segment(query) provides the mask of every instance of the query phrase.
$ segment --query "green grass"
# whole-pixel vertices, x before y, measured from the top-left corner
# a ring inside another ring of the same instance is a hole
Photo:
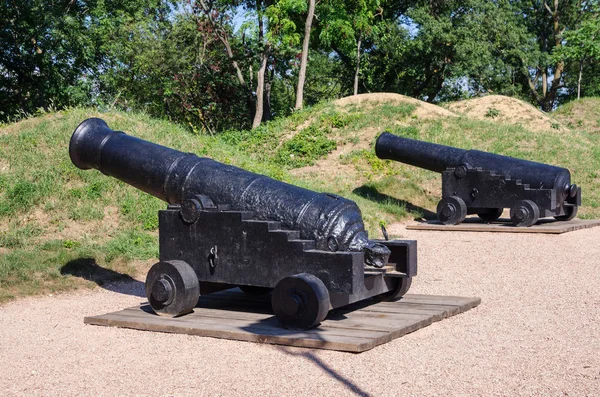
[[[71,109],[0,126],[0,302],[24,295],[49,293],[121,279],[128,280],[140,270],[140,263],[157,258],[157,211],[165,207],[165,203],[119,181],[92,170],[83,172],[72,165],[68,155],[68,144],[72,132],[82,120],[94,116],[104,118],[111,128],[186,152],[191,152],[314,190],[331,192],[355,200],[362,211],[365,224],[372,237],[381,237],[380,227],[403,219],[435,217],[434,211],[441,192],[440,175],[396,162],[380,160],[374,154],[373,147],[376,136],[384,130],[403,136],[457,147],[478,149],[566,167],[571,170],[574,181],[583,187],[583,203],[579,217],[594,218],[600,217],[600,133],[583,128],[596,122],[587,119],[567,134],[555,131],[531,132],[521,127],[499,124],[492,120],[476,121],[464,117],[433,120],[417,118],[415,104],[378,104],[349,105],[343,108],[326,103],[298,112],[287,118],[272,121],[253,131],[228,131],[215,137],[191,134],[182,127],[141,114],[116,112],[102,114],[90,109]],[[296,172],[295,168],[313,165],[337,148],[346,153],[335,160],[325,176]],[[597,100],[558,110],[560,114],[581,117],[588,111],[594,119]],[[364,144],[366,133],[370,142]]]
[[[564,105],[559,107],[553,114],[554,117],[561,121],[572,129],[581,130],[594,133],[600,133],[600,98],[594,97],[589,98],[583,98],[569,102]]]
[[[91,280],[60,271],[69,263],[85,258],[92,258],[98,271],[111,270],[111,275],[134,276],[135,270],[132,263],[158,257],[157,232],[158,222],[157,211],[165,207],[165,203],[119,181],[95,171],[82,171],[73,166],[68,155],[68,142],[75,127],[84,119],[94,116],[102,117],[115,129],[185,151],[212,155],[222,161],[232,163],[239,162],[258,170],[260,168],[255,161],[219,139],[189,134],[185,129],[168,122],[152,119],[142,114],[113,113],[101,114],[89,109],[72,109],[2,126],[0,130],[0,302],[20,296],[36,293],[48,293],[85,285],[96,285]]]

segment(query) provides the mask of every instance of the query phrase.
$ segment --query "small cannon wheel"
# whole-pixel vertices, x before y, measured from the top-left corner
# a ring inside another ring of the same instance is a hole
[[[488,211],[488,212],[477,214],[479,218],[485,222],[492,222],[496,220],[502,215],[504,208],[493,208]]]
[[[510,211],[510,215],[512,223],[516,226],[523,226],[528,227],[538,222],[539,216],[539,208],[536,203],[530,200],[520,200]]]
[[[404,278],[398,278],[398,286],[394,290],[378,295],[374,296],[373,298],[379,301],[390,301],[401,297],[405,295],[408,291],[411,285],[412,281],[412,277],[408,277]]]
[[[274,289],[271,300],[273,312],[284,327],[289,329],[304,330],[309,329],[317,325],[326,318],[330,307],[330,300],[328,291],[323,282],[316,276],[306,273],[299,274],[287,277],[280,280]]]
[[[169,317],[176,317],[191,312],[197,303],[200,293],[199,282],[196,274],[190,265],[183,261],[177,260],[170,261],[161,261],[152,266],[147,275],[145,286],[146,295],[153,310],[159,315]]]
[[[567,214],[560,216],[555,216],[554,218],[559,221],[568,221],[574,219],[577,214],[578,210],[578,206],[571,206],[569,207],[565,207],[565,213]]]
[[[272,292],[273,290],[272,288],[255,286],[240,285],[239,288],[246,294],[250,296],[261,296],[266,295]]]
[[[463,221],[466,217],[467,213],[467,208],[465,203],[460,197],[454,196],[450,196],[441,199],[437,206],[437,214],[439,219],[442,224],[450,225],[454,225],[459,223]]]

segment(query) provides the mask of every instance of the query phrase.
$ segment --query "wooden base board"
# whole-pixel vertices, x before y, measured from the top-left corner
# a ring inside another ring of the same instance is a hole
[[[551,218],[539,220],[537,224],[527,227],[515,227],[510,220],[502,218],[492,223],[483,223],[478,217],[464,219],[466,220],[457,225],[445,225],[436,220],[407,225],[405,229],[414,230],[455,231],[484,232],[532,233],[559,234],[576,230],[594,227],[600,225],[600,220],[586,220],[574,219],[570,221],[557,221]]]
[[[244,294],[238,288],[218,293],[202,296],[194,312],[178,318],[166,318],[154,314],[147,303],[113,313],[84,318],[84,323],[88,324],[136,329],[140,330],[186,334],[226,339],[353,352],[362,352],[429,325],[434,322],[459,314],[479,305],[481,299],[473,298],[409,294],[395,302],[378,302],[371,299],[353,304],[330,312],[326,320],[321,323],[319,327],[306,331],[294,331],[283,329],[271,312],[270,296],[252,297]]]

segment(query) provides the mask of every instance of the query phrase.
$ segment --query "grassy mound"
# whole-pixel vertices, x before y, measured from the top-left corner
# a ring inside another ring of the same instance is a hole
[[[554,117],[560,120],[571,128],[573,129],[582,130],[593,133],[600,133],[600,98],[596,97],[591,98],[584,98],[570,102],[560,107],[553,113]]]
[[[73,109],[0,126],[0,302],[24,295],[47,293],[142,275],[157,257],[157,210],[166,207],[164,203],[132,187],[93,170],[81,171],[71,164],[68,154],[68,142],[73,131],[80,122],[89,117],[102,117],[114,129],[187,152],[191,152],[314,190],[332,192],[358,202],[371,237],[381,237],[380,227],[411,218],[431,217],[441,194],[441,182],[438,174],[399,163],[379,160],[374,154],[372,147],[379,133],[386,130],[399,135],[464,148],[473,148],[567,167],[572,171],[574,181],[583,187],[583,206],[580,211],[580,217],[600,217],[600,134],[581,130],[558,133],[555,129],[531,131],[519,126],[498,123],[491,120],[475,120],[435,111],[417,102],[363,97],[360,102],[349,100],[323,104],[268,123],[253,131],[228,131],[218,136],[197,136],[169,122],[152,119],[142,114],[112,112],[101,114],[89,109]]]
[[[158,255],[157,236],[157,211],[165,207],[165,203],[119,181],[95,171],[82,171],[73,166],[68,155],[68,145],[71,134],[79,123],[89,117],[100,117],[106,120],[111,128],[182,150],[205,155],[211,153],[228,163],[232,157],[243,166],[246,156],[217,139],[193,136],[185,130],[169,122],[154,120],[142,114],[109,113],[103,114],[84,109],[73,109],[26,120],[0,128],[0,302],[22,295],[52,292],[84,285],[91,286],[136,275],[138,268],[145,270]]]

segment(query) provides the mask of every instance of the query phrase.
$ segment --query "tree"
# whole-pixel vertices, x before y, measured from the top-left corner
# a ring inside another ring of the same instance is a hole
[[[354,95],[358,94],[361,55],[365,51],[362,47],[364,41],[370,39],[375,32],[375,23],[376,17],[381,17],[383,12],[379,0],[355,0],[351,1],[325,0],[320,3],[317,11],[320,31],[319,37],[322,45],[331,47],[345,64],[349,67],[354,63],[353,90]]]
[[[33,0],[26,2],[6,1],[0,2],[0,120],[5,120],[18,114],[32,113],[39,108],[47,110],[50,106],[58,108],[73,104],[81,100],[88,100],[90,95],[86,73],[94,67],[94,57],[90,48],[93,48],[90,38],[86,34],[86,24],[83,16],[88,2],[53,1],[49,3],[39,0]]]
[[[585,18],[577,29],[566,31],[563,36],[564,45],[556,49],[553,54],[556,63],[561,60],[574,62],[578,65],[577,78],[577,100],[581,95],[581,85],[585,61],[599,63],[600,61],[600,13],[596,10],[591,11],[585,15]]]
[[[479,0],[451,1],[418,1],[411,4],[405,3],[406,8],[400,19],[381,22],[377,27],[377,35],[373,35],[372,44],[365,58],[368,73],[366,77],[371,90],[396,92],[433,102],[441,100],[449,100],[491,91],[500,91],[506,77],[505,66],[498,55],[496,43],[499,37],[511,37],[498,32],[502,27],[500,13],[493,2]]]
[[[105,84],[116,69],[122,70],[127,69],[122,57],[117,61],[115,56],[117,48],[128,48],[131,36],[114,34],[124,31],[123,26],[131,26],[135,20],[158,21],[169,13],[171,4],[170,0],[147,0],[132,2],[123,1],[71,0],[46,1],[32,0],[27,2],[9,1],[0,2],[0,120],[5,120],[17,114],[28,114],[37,110],[95,103],[104,92]]]
[[[275,73],[274,68],[277,61],[277,55],[291,46],[297,45],[299,40],[296,30],[296,24],[289,16],[305,8],[305,2],[298,0],[282,0],[278,1],[268,0],[227,1],[209,0],[198,0],[192,7],[198,18],[199,24],[204,29],[210,26],[210,31],[222,42],[236,70],[240,85],[248,94],[248,98],[253,98],[252,106],[254,110],[252,120],[252,128],[256,128],[263,120],[270,118],[270,85]],[[243,47],[239,49],[243,54],[248,65],[249,79],[245,78],[239,63],[241,56],[235,52],[231,44],[234,34],[230,16],[241,9],[245,9],[253,19],[247,19],[240,29]],[[253,81],[257,84],[252,88]],[[270,67],[270,74],[266,72]]]
[[[514,65],[519,68],[524,88],[543,111],[551,111],[556,104],[559,94],[562,89],[566,88],[564,78],[565,62],[564,58],[552,56],[553,53],[559,53],[563,43],[563,32],[575,28],[585,15],[591,2],[579,0],[555,0],[551,1],[541,0],[508,0],[509,5],[513,8],[513,17],[506,20],[508,24],[516,27],[524,26],[531,40],[535,40],[536,48],[532,51],[524,51],[519,54],[518,59],[519,65]]]
[[[197,0],[190,3],[193,14],[196,20],[198,30],[214,36],[222,43],[228,57],[236,73],[240,88],[246,98],[249,112],[253,114],[255,106],[250,85],[250,82],[247,83],[239,63],[240,59],[239,55],[234,54],[232,42],[234,36],[231,24],[231,15],[235,8],[242,6],[237,2],[221,2],[214,0]]]

